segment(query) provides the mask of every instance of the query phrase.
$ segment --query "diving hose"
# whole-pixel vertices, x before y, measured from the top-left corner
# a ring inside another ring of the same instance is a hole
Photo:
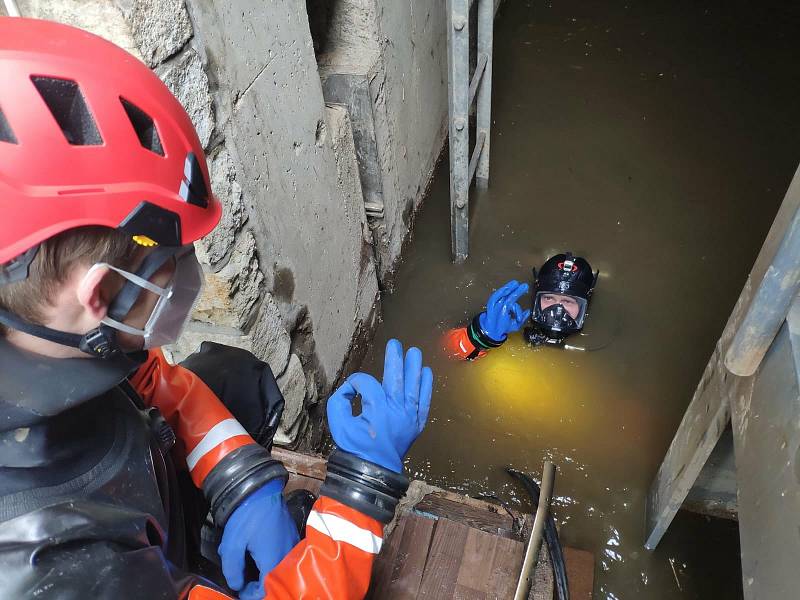
[[[547,547],[553,571],[557,600],[569,600],[569,592],[565,561],[554,519],[548,511],[553,484],[554,470],[553,464],[546,460],[544,465],[541,490],[531,476],[526,473],[510,468],[506,469],[509,474],[520,481],[527,491],[536,514],[534,522],[534,529],[528,549],[530,551],[534,542],[537,556],[531,556],[531,564],[528,566],[528,552],[526,552],[526,559],[517,589],[517,594],[521,592],[521,596],[515,595],[515,600],[519,598],[526,599],[528,587],[532,569],[538,556],[538,548],[540,541],[535,540],[537,522],[544,503],[545,511],[543,522],[543,536]]]

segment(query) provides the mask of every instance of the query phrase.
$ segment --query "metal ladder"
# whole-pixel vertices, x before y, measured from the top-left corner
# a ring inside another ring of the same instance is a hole
[[[469,250],[469,190],[472,180],[476,177],[476,186],[488,187],[489,170],[491,115],[491,88],[493,32],[495,0],[448,0],[448,93],[451,229],[451,248],[453,261],[459,263],[467,258]],[[475,70],[470,81],[470,52],[469,15],[470,7],[473,1],[478,3],[477,12],[477,54]],[[475,147],[470,155],[469,146],[469,112],[477,96]]]

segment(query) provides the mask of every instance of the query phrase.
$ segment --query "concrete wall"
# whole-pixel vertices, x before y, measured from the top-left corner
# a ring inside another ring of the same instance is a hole
[[[326,393],[366,346],[379,313],[379,285],[396,265],[444,140],[446,113],[446,36],[443,3],[414,0],[406,4],[385,0],[313,0],[326,16],[320,23],[327,42],[317,63],[305,3],[299,0],[70,0],[22,0],[22,14],[60,20],[92,31],[125,47],[156,71],[187,109],[206,148],[213,188],[225,207],[221,227],[196,246],[206,270],[206,288],[184,337],[171,351],[177,361],[207,339],[246,348],[270,363],[288,403],[277,441],[289,445],[303,439],[309,420],[308,409]]]
[[[318,60],[326,100],[347,105],[352,116],[370,225],[374,233],[380,278],[384,279],[394,269],[410,229],[411,219],[423,196],[446,136],[447,88],[446,3],[421,0],[398,2],[391,0],[340,0],[331,6],[328,34]]]
[[[325,107],[306,14],[299,2],[282,2],[189,0],[188,5],[195,27],[195,45],[203,57],[212,86],[217,120],[217,133],[231,158],[230,180],[243,197],[250,236],[245,243],[251,260],[256,259],[264,281],[247,283],[252,293],[245,293],[246,303],[255,306],[265,297],[269,312],[277,308],[291,340],[292,355],[299,360],[288,364],[298,378],[304,371],[309,379],[307,405],[335,381],[355,335],[374,319],[378,291],[371,242],[357,169],[352,168],[354,153],[347,113]],[[254,322],[259,335],[250,338],[258,354],[271,355],[259,346],[277,335],[271,327],[258,327],[274,320],[264,313],[246,317],[235,324],[239,332],[248,333],[248,319]],[[210,261],[230,254],[231,234],[223,234],[210,248]],[[282,351],[272,369],[280,371],[287,358]],[[244,290],[240,289],[232,296],[241,303]],[[219,326],[223,315],[206,321]],[[294,385],[299,396],[304,385]],[[231,277],[243,271],[234,268]]]

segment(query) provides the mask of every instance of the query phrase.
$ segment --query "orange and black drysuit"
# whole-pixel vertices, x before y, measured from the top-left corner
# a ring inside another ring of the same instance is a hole
[[[0,598],[152,598],[202,600],[235,597],[190,570],[179,481],[188,472],[196,487],[202,489],[214,523],[220,527],[248,494],[275,477],[288,477],[284,468],[255,439],[274,434],[274,410],[266,410],[245,428],[206,383],[192,369],[168,364],[159,350],[134,360],[52,359],[18,350],[0,337],[0,535]],[[362,598],[368,588],[373,561],[381,546],[383,529],[408,482],[399,474],[386,489],[373,483],[381,478],[363,472],[353,479],[346,452],[332,457],[328,477],[308,519],[305,537],[264,580],[267,600],[310,598]],[[268,367],[244,351],[230,349],[232,361],[212,356],[219,372],[213,386],[220,396],[233,392],[229,405],[263,403],[268,396],[282,400]],[[363,504],[367,488],[383,499]],[[217,354],[222,346],[203,344]]]

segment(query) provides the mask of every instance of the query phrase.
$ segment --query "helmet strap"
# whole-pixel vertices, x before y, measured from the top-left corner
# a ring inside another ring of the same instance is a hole
[[[86,353],[96,357],[109,358],[121,352],[116,343],[113,329],[103,325],[90,331],[83,335],[65,332],[29,322],[6,310],[0,308],[0,323],[7,327],[56,344],[69,347],[77,348]]]

